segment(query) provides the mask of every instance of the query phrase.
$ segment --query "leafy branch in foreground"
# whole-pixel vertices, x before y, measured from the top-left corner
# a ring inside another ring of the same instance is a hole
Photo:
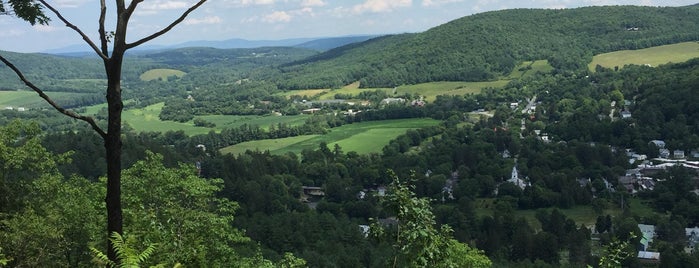
[[[383,201],[387,208],[395,212],[398,222],[396,233],[386,232],[381,225],[374,223],[371,227],[371,234],[379,238],[386,237],[395,242],[393,244],[397,252],[392,261],[391,267],[489,267],[493,264],[482,252],[456,240],[451,237],[452,230],[448,225],[443,225],[437,230],[435,218],[427,198],[418,198],[413,191],[415,178],[414,173],[408,180],[402,181],[390,170],[389,173],[393,180]]]

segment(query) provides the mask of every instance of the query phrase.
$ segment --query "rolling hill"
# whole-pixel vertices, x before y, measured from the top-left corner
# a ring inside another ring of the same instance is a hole
[[[545,59],[559,71],[585,69],[593,54],[629,49],[637,49],[679,42],[699,40],[699,5],[682,7],[653,7],[621,6],[589,7],[557,10],[545,9],[518,9],[487,12],[461,18],[436,27],[422,33],[387,36],[333,49],[315,56],[284,65],[276,78],[280,86],[290,89],[321,88],[338,87],[360,80],[363,87],[386,87],[435,81],[482,81],[491,80],[507,74],[521,61]]]

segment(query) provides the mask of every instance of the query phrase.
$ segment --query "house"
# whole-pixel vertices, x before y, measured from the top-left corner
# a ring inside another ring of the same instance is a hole
[[[665,148],[665,142],[661,140],[653,140],[648,143],[651,144],[652,144],[661,149]]]
[[[325,194],[321,187],[306,186],[302,186],[302,190],[304,195],[316,197],[321,197],[325,196]]]
[[[387,105],[389,104],[400,103],[404,103],[406,100],[402,98],[386,98],[381,101],[381,104]]]
[[[699,227],[695,227],[693,228],[685,228],[685,232],[687,240],[687,244],[684,250],[685,250],[686,253],[691,254],[695,251],[696,246],[699,242]]]
[[[633,176],[628,175],[624,176],[620,176],[618,179],[619,184],[629,193],[635,194],[634,193],[636,192],[635,187],[637,181],[636,176]]]
[[[691,149],[690,156],[692,158],[699,158],[699,149],[693,149],[692,151]]]
[[[530,186],[530,183],[523,180],[524,179],[519,178],[518,172],[516,166],[514,166],[511,173],[511,178],[507,180],[509,182],[514,184],[520,188],[523,189],[528,186]]]
[[[321,110],[320,108],[312,108],[308,109],[302,110],[302,113],[307,114],[312,114]]]
[[[670,153],[669,149],[666,149],[662,148],[660,149],[659,150],[659,157],[662,158],[668,158],[670,157]]]
[[[674,150],[673,153],[673,158],[678,159],[684,159],[685,157],[685,152],[682,150]]]
[[[630,111],[625,110],[620,112],[622,119],[630,119],[632,115]]]
[[[658,252],[643,251],[639,251],[637,257],[641,263],[652,264],[658,264],[660,260],[660,253]]]
[[[639,228],[641,232],[643,237],[641,238],[640,242],[643,246],[643,251],[647,250],[650,243],[652,243],[653,239],[656,235],[656,229],[654,225],[638,224],[638,228]]]

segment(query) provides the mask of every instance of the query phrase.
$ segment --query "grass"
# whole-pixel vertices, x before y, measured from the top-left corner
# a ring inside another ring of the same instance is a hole
[[[437,125],[439,121],[431,119],[400,119],[396,120],[373,121],[350,124],[331,129],[330,132],[324,135],[311,135],[284,139],[264,140],[247,142],[238,144],[222,149],[222,152],[238,154],[248,149],[268,150],[272,153],[277,154],[283,154],[289,152],[299,153],[305,149],[317,149],[320,142],[326,142],[329,148],[333,148],[335,144],[339,144],[344,152],[354,151],[361,154],[376,152],[380,152],[389,141],[402,134],[409,129],[413,129]]]
[[[660,46],[636,50],[625,50],[608,53],[600,54],[593,57],[593,61],[587,67],[593,71],[597,65],[599,65],[607,68],[622,67],[629,64],[642,65],[648,64],[652,66],[656,66],[673,62],[676,63],[683,62],[693,58],[699,57],[699,42],[686,42],[676,44]]]
[[[319,135],[304,135],[300,136],[275,139],[270,139],[247,142],[241,143],[233,146],[225,147],[219,151],[223,154],[229,154],[238,155],[243,153],[248,150],[255,151],[278,151],[284,148],[303,141],[317,137]]]
[[[548,62],[547,60],[538,60],[536,61],[527,61],[523,62],[519,65],[508,75],[507,79],[511,79],[520,78],[531,76],[538,72],[545,73],[552,72],[553,68]]]
[[[284,116],[275,116],[271,115],[261,116],[214,115],[200,116],[197,117],[216,124],[215,128],[195,127],[192,121],[183,123],[171,121],[160,121],[159,115],[165,103],[158,103],[139,109],[128,109],[123,112],[123,121],[127,123],[137,132],[156,132],[177,131],[182,130],[188,135],[205,134],[213,130],[217,132],[225,128],[233,128],[238,127],[244,124],[257,125],[266,130],[271,124],[285,123],[291,126],[295,126],[302,125],[310,115]],[[85,114],[95,115],[102,109],[106,108],[107,104],[101,104],[85,107]]]
[[[122,115],[122,120],[130,125],[135,130],[138,132],[159,132],[176,131],[183,130],[187,135],[206,134],[213,129],[199,127],[195,127],[191,122],[185,123],[170,121],[161,121],[159,118],[159,114],[165,103],[158,103],[139,109],[133,109],[125,110]]]
[[[147,81],[156,80],[160,79],[164,81],[167,81],[169,76],[170,77],[175,76],[179,78],[180,77],[184,76],[186,73],[182,71],[173,69],[152,69],[147,71],[140,75],[140,79],[143,81]]]
[[[247,116],[225,115],[207,115],[198,117],[215,124],[217,129],[230,128],[238,127],[244,124],[257,125],[264,129],[268,129],[270,125],[274,124],[275,125],[279,123],[284,123],[290,126],[296,126],[304,124],[309,115],[281,116],[272,115],[260,116]]]
[[[50,107],[47,103],[33,91],[0,91],[0,109],[4,109],[6,107],[11,107],[15,108],[20,107],[31,108],[46,107]],[[76,96],[81,95],[85,93],[54,92],[46,92],[47,95],[53,98],[58,98]]]
[[[294,95],[303,96],[305,96],[309,98],[309,99],[321,94],[322,94],[328,91],[329,90],[323,89],[309,89],[305,90],[293,90],[284,92],[279,94],[288,98],[289,98]]]
[[[598,215],[591,206],[574,206],[576,207],[565,209],[558,208],[558,210],[568,218],[574,220],[577,225],[583,224],[587,226],[591,226],[595,224]],[[655,215],[651,207],[650,207],[641,200],[637,198],[632,198],[628,200],[631,213],[642,218],[649,218]],[[475,208],[476,214],[480,217],[488,215],[492,215],[495,207],[495,198],[480,198],[476,200]],[[514,212],[515,218],[524,217],[533,229],[541,229],[540,223],[535,216],[537,210],[531,209],[533,210],[515,210]],[[617,207],[610,207],[603,211],[602,215],[611,215],[615,217],[621,214],[621,210]]]

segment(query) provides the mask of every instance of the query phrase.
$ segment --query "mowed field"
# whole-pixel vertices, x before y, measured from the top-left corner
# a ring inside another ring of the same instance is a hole
[[[186,73],[182,71],[173,69],[154,69],[146,71],[142,74],[141,74],[139,78],[143,81],[147,81],[156,80],[160,79],[164,81],[167,81],[168,77],[176,76],[177,77],[181,77],[185,75]]]
[[[137,132],[158,132],[177,131],[182,130],[188,135],[192,135],[205,134],[211,131],[219,132],[222,128],[234,128],[244,124],[257,125],[264,129],[268,129],[270,125],[274,124],[283,123],[293,126],[302,125],[309,115],[284,116],[276,116],[272,115],[266,116],[247,116],[225,115],[211,115],[197,117],[216,124],[216,128],[195,127],[192,121],[183,123],[171,121],[160,121],[159,115],[165,103],[157,103],[140,109],[129,109],[124,111],[122,115],[124,121]],[[106,104],[101,104],[88,107],[86,107],[86,114],[97,114],[101,109],[106,108]]]
[[[336,143],[341,147],[344,152],[354,151],[361,154],[377,152],[381,152],[382,148],[391,140],[411,129],[434,126],[441,121],[430,119],[422,118],[420,119],[406,119],[375,121],[357,123],[344,125],[336,128],[330,129],[329,133],[322,135],[308,135],[290,138],[262,140],[246,142],[223,148],[221,152],[237,155],[243,153],[247,150],[269,151],[274,154],[283,154],[289,152],[299,153],[305,149],[317,149],[320,142],[326,142],[331,150]]]
[[[699,57],[699,42],[686,42],[676,44],[660,46],[636,50],[626,50],[600,54],[593,57],[593,61],[587,67],[593,71],[597,65],[609,68],[613,68],[617,65],[620,69],[625,65],[631,64],[638,65],[650,65],[654,67],[663,64],[684,62],[690,59]]]
[[[0,109],[3,109],[7,107],[11,107],[15,108],[19,107],[32,108],[44,107],[48,108],[49,106],[38,94],[32,91],[0,91]],[[53,92],[46,92],[47,95],[54,98],[68,97],[73,96],[78,96],[84,93]]]

